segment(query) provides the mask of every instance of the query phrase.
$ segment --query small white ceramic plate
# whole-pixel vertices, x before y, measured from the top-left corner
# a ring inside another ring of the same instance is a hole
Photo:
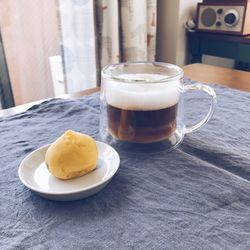
[[[36,193],[43,197],[53,200],[67,201],[85,198],[96,193],[106,186],[119,168],[120,160],[118,153],[110,146],[104,143],[96,141],[98,149],[98,159],[97,168],[93,171],[84,176],[69,180],[61,180],[55,177],[49,172],[45,163],[45,155],[49,145],[44,146],[30,153],[20,164],[18,172],[21,182],[27,187]]]

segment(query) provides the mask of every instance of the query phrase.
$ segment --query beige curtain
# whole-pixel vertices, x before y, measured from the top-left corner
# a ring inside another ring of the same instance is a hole
[[[64,70],[66,84],[68,92],[79,91],[90,87],[94,87],[100,83],[100,69],[108,64],[118,63],[125,61],[155,61],[156,27],[156,19],[157,15],[156,10],[157,0],[83,0],[59,0],[59,12],[61,32]]]
[[[54,93],[49,58],[60,53],[59,38],[57,19],[57,5],[55,1],[49,0],[39,1],[41,0],[0,0],[0,26],[1,32],[11,85],[16,105],[17,105],[50,97],[53,97]]]

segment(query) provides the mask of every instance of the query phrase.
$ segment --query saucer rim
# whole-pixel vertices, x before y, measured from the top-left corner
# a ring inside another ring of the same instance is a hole
[[[51,144],[46,144],[31,152],[23,159],[19,166],[18,171],[18,176],[20,180],[23,184],[25,186],[31,190],[38,193],[46,195],[62,196],[69,195],[79,194],[80,193],[89,191],[103,185],[104,184],[112,179],[115,174],[118,170],[120,165],[120,157],[118,153],[113,147],[108,144],[99,141],[95,141],[97,145],[97,147],[101,145],[105,145],[103,146],[108,147],[113,151],[113,154],[117,161],[116,166],[112,166],[112,173],[102,180],[98,182],[88,186],[84,188],[79,188],[73,191],[60,192],[46,191],[29,184],[22,175],[23,168],[23,166],[26,160],[34,154],[44,149],[49,147]],[[100,157],[100,155],[99,154],[98,159],[105,159],[105,157]],[[78,177],[76,178],[80,178],[82,177]],[[62,181],[66,181],[68,180],[64,180]]]

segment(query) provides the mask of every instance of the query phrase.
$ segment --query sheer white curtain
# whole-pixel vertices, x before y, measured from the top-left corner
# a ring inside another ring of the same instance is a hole
[[[59,9],[60,25],[62,45],[61,50],[63,61],[66,88],[66,92],[70,93],[84,89],[94,87],[96,84],[97,78],[97,60],[96,47],[95,24],[95,16],[94,1],[88,0],[59,0]]]
[[[155,57],[156,31],[156,10],[157,0],[59,0],[58,3],[62,47],[62,53],[66,88],[68,93],[81,90],[92,87],[96,87],[100,82],[100,72],[101,68],[108,64],[126,61],[153,61]]]

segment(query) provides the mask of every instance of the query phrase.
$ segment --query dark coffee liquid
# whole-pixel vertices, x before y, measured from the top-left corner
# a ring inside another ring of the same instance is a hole
[[[108,125],[110,133],[119,140],[137,143],[148,143],[160,141],[168,138],[172,135],[176,128],[177,104],[167,108],[156,110],[143,111],[137,110],[125,110],[109,105],[107,107]]]

